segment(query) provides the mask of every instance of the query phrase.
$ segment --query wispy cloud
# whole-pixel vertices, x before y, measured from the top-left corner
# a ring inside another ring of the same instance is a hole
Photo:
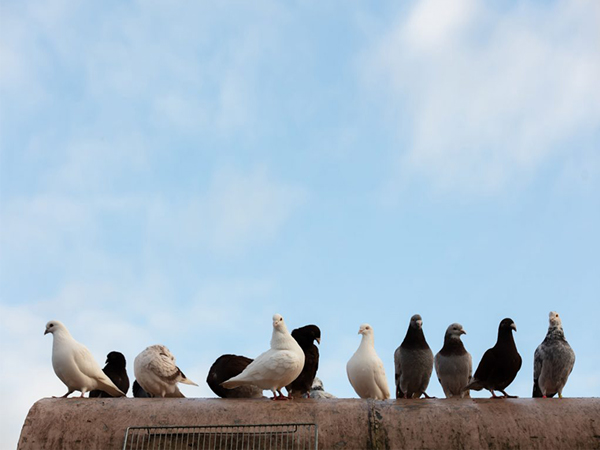
[[[384,80],[385,91],[391,94],[392,103],[402,105],[398,115],[400,148],[392,190],[408,178],[423,177],[438,188],[488,193],[504,189],[507,185],[523,183],[547,162],[591,145],[593,134],[600,126],[600,95],[596,80],[600,78],[600,49],[596,43],[599,39],[600,7],[597,2],[585,1],[515,4],[498,11],[488,3],[476,0],[445,1],[428,0],[414,4],[376,44],[365,58],[368,64],[367,80]]]

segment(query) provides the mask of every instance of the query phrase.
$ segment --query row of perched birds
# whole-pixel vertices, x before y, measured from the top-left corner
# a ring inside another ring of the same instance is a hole
[[[461,340],[461,335],[467,334],[459,323],[451,324],[446,331],[442,349],[434,356],[424,337],[422,316],[414,315],[411,319],[405,338],[394,354],[396,398],[430,398],[426,392],[434,366],[446,397],[468,397],[470,390],[488,389],[494,398],[507,398],[506,388],[511,384],[521,367],[522,360],[517,350],[512,332],[517,330],[512,319],[506,318],[500,322],[496,344],[485,352],[474,375],[472,373],[472,359]],[[272,390],[274,400],[303,397],[322,398],[335,398],[324,391],[322,384],[316,376],[319,362],[319,352],[314,342],[320,343],[321,333],[317,325],[308,325],[289,332],[281,315],[275,313],[270,348],[253,360],[244,356],[224,355],[218,358],[210,368],[206,382],[217,396],[228,398],[261,398],[264,390]],[[129,388],[125,357],[120,352],[110,352],[107,357],[106,366],[101,370],[89,350],[73,338],[61,322],[54,320],[47,323],[45,333],[53,333],[52,363],[55,373],[68,389],[64,397],[80,390],[82,398],[87,391],[91,397],[116,397],[125,396]],[[562,391],[574,366],[575,355],[565,338],[560,317],[556,312],[550,312],[548,333],[534,353],[534,378],[533,397],[562,397]],[[183,397],[177,383],[197,385],[183,374],[170,351],[164,345],[153,345],[148,347],[135,358],[134,365],[135,380],[132,389],[135,397]],[[364,323],[358,330],[362,337],[359,347],[347,364],[348,379],[359,397],[384,400],[391,397],[383,364],[375,351],[373,327]],[[285,386],[288,396],[281,393]],[[502,393],[503,397],[496,396],[496,391]]]

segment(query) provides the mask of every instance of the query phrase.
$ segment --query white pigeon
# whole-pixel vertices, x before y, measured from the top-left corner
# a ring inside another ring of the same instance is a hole
[[[142,388],[149,394],[154,397],[185,397],[178,388],[177,383],[181,383],[190,385],[199,386],[187,378],[177,366],[175,362],[175,358],[166,346],[160,345],[153,345],[148,347],[135,358],[134,365],[134,371],[135,377]]]
[[[281,389],[288,385],[298,377],[304,367],[305,357],[303,350],[289,332],[281,315],[275,314],[273,318],[273,331],[270,344],[271,348],[257,357],[238,375],[222,383],[223,387],[230,389],[245,385],[253,385],[264,390],[272,390],[275,400],[288,398],[281,393]]]
[[[358,395],[364,399],[369,398],[383,400],[390,398],[390,394],[385,373],[384,365],[374,349],[374,333],[372,327],[368,324],[364,324],[360,326],[358,334],[362,334],[362,340],[357,350],[348,362],[346,368],[349,381]]]
[[[75,340],[64,325],[55,319],[46,324],[44,335],[49,333],[53,334],[52,362],[53,368],[57,376],[67,387],[68,391],[62,398],[66,397],[75,391],[80,391],[82,398],[86,392],[94,390],[101,390],[115,397],[126,396],[110,379],[102,370],[87,347]]]

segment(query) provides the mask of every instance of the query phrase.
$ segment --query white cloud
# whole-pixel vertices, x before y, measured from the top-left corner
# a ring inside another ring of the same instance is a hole
[[[487,193],[496,192],[513,183],[523,183],[545,163],[579,150],[570,144],[600,127],[600,91],[596,88],[600,75],[600,49],[597,44],[600,21],[600,5],[593,1],[575,1],[510,7],[504,11],[496,11],[487,3],[474,0],[451,2],[429,0],[416,3],[406,16],[401,16],[391,31],[378,41],[371,55],[365,57],[370,69],[366,79],[385,80],[385,89],[392,92],[392,103],[402,104],[400,116],[403,146],[392,190],[399,190],[408,177],[426,177],[435,187]]]

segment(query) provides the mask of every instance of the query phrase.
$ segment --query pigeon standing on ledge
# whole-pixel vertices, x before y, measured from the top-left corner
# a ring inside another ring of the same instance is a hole
[[[46,324],[45,334],[51,333],[53,337],[52,360],[53,369],[58,377],[67,387],[68,391],[62,398],[66,397],[75,391],[81,391],[81,398],[87,392],[97,389],[104,391],[114,397],[121,397],[126,395],[110,379],[101,369],[91,353],[84,345],[76,341],[62,323],[56,320],[52,320]]]
[[[318,326],[314,325],[308,325],[292,331],[291,335],[298,343],[304,352],[305,358],[304,368],[300,374],[290,385],[285,387],[291,397],[310,397],[310,391],[318,369],[319,359],[319,351],[314,341],[320,344],[321,332]]]
[[[129,389],[129,380],[126,369],[126,361],[124,356],[121,352],[112,351],[107,355],[106,364],[103,371],[120,390],[126,394]],[[89,397],[111,397],[113,396],[101,390],[94,390],[90,392]]]
[[[350,383],[359,397],[365,399],[369,398],[373,399],[382,400],[388,399],[390,395],[383,363],[376,353],[374,346],[374,333],[372,327],[368,324],[361,324],[358,334],[363,335],[358,349],[347,363],[347,373]]]
[[[552,397],[557,394],[562,399],[562,391],[574,366],[575,360],[575,354],[565,338],[560,317],[555,311],[549,312],[549,326],[547,334],[544,340],[537,348],[534,355],[534,378],[533,397]]]
[[[460,336],[467,333],[460,324],[454,323],[447,328],[444,339],[444,344],[441,350],[435,355],[435,368],[437,376],[447,398],[454,397],[470,397],[469,391],[464,390],[465,386],[470,382],[472,375],[472,358],[469,352],[467,352]]]
[[[148,347],[135,358],[134,365],[134,371],[136,379],[142,388],[149,394],[154,397],[184,397],[176,383],[180,383],[197,386],[197,384],[187,378],[179,368],[175,365],[175,358],[171,353],[168,348],[162,345],[153,345]]]
[[[429,383],[433,367],[434,361],[433,354],[425,338],[422,327],[422,319],[420,315],[416,314],[411,317],[407,333],[402,343],[396,350],[394,355],[395,369],[396,398],[420,398],[423,394],[426,398],[430,398],[425,392]]]
[[[273,330],[270,349],[260,355],[245,368],[242,373],[222,383],[223,387],[230,389],[245,385],[253,385],[265,390],[271,390],[274,396],[273,400],[284,400],[288,398],[281,393],[281,389],[296,379],[303,369],[305,359],[303,350],[289,332],[281,315],[275,314],[273,318]]]
[[[214,362],[209,371],[207,378],[207,383],[213,392],[220,397],[225,398],[263,398],[262,389],[252,385],[245,385],[232,389],[227,389],[220,385],[225,381],[240,374],[252,361],[252,359],[242,356],[227,354],[221,356]]]
[[[337,398],[337,397],[329,393],[324,390],[323,382],[317,377],[315,377],[311,389],[310,394],[310,398],[317,399],[333,399]]]
[[[522,359],[517,350],[512,331],[516,331],[516,326],[512,319],[506,318],[499,323],[498,336],[495,346],[487,350],[484,354],[474,375],[472,380],[465,388],[465,390],[477,390],[486,389],[491,392],[493,398],[515,398],[517,397],[508,395],[505,390],[513,381],[521,367]],[[495,395],[494,391],[501,391],[504,397],[499,397]]]

